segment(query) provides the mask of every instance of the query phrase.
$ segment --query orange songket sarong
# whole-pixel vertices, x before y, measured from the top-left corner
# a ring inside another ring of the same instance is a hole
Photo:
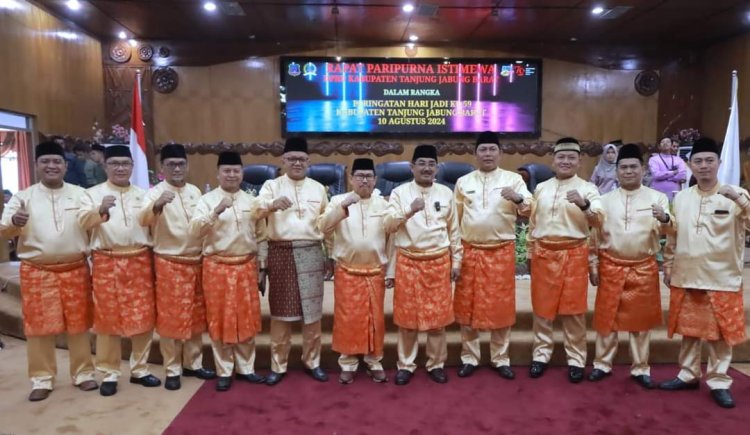
[[[202,283],[201,256],[187,257],[166,256],[155,254],[154,261],[155,270],[156,306],[156,330],[159,335],[164,337],[181,340],[188,340],[194,335],[206,331],[206,313]]]
[[[589,268],[588,255],[589,250],[585,240],[574,240],[558,241],[536,240],[534,247],[534,252],[531,267],[531,292],[533,312],[537,315],[548,320],[554,320],[557,315],[573,315],[584,314],[587,308],[588,272]]]
[[[145,247],[126,252],[95,250],[93,254],[94,331],[99,334],[129,337],[147,332],[153,329],[155,324],[155,311],[154,280],[152,262],[152,254],[149,248]]]
[[[89,267],[84,258],[73,263],[49,265],[44,265],[23,261],[20,267],[20,279],[24,332],[25,336],[46,336],[64,333],[77,334],[88,331],[92,327],[93,305]]]
[[[384,331],[384,314],[385,272],[382,267],[366,268],[351,267],[338,263],[335,270],[334,281],[334,320],[332,344],[332,349],[337,352],[348,355],[366,354],[379,356],[383,355]]]
[[[397,256],[394,296],[393,302],[394,322],[399,327],[424,331],[441,328],[453,323],[454,317],[452,302],[452,288],[450,279],[451,269],[451,258],[447,249],[434,254],[423,254],[411,253],[399,248]]]
[[[613,331],[626,331],[630,332],[647,331],[661,324],[662,320],[658,266],[655,257],[651,256],[640,260],[626,260],[617,258],[602,250],[599,254],[599,285],[596,297],[593,327],[600,335],[607,336]]]
[[[684,336],[704,339],[710,341],[722,339],[731,347],[746,341],[745,324],[745,314],[742,290],[734,292],[722,291],[711,291],[691,289],[685,289],[671,286],[668,332],[670,338],[676,333]]]
[[[512,326],[516,320],[515,293],[515,244],[512,240],[492,246],[484,246],[463,242],[464,254],[461,275],[456,284],[454,299],[454,310],[457,323],[477,329],[498,329]]]
[[[226,344],[233,344],[247,341],[261,331],[261,320],[257,268],[255,256],[228,257],[213,255],[203,258],[203,288],[206,305],[206,315],[209,334],[212,340],[219,341]]]

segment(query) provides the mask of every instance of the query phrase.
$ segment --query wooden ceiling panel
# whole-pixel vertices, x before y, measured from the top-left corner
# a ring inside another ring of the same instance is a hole
[[[65,5],[65,0],[36,0],[39,5],[106,42],[111,41],[119,30],[126,30],[136,38],[170,46],[179,64],[208,64],[245,58],[249,55],[282,54],[286,52],[337,46],[358,47],[389,46],[406,43],[410,34],[419,36],[418,45],[510,49],[537,55],[591,63],[599,66],[619,68],[624,60],[637,60],[639,64],[655,67],[750,29],[750,2],[744,0],[578,0],[411,0],[416,7],[410,14],[402,11],[403,0],[235,0],[243,14],[236,16],[224,14],[222,5],[214,14],[204,11],[199,0],[82,0],[83,7],[78,11],[70,11]],[[599,2],[606,8],[625,6],[631,8],[614,19],[597,18],[591,14],[591,7]]]

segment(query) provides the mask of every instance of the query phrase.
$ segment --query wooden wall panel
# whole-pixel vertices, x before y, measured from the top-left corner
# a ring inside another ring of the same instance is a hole
[[[747,138],[750,134],[748,127],[750,120],[750,107],[747,103],[750,95],[750,35],[744,35],[709,48],[705,53],[704,72],[700,82],[702,87],[702,133],[715,139],[720,142],[724,139],[728,122],[731,91],[731,70],[738,70],[739,79],[738,100],[739,104],[740,138]]]
[[[180,85],[173,94],[154,94],[154,138],[157,143],[176,142],[266,142],[280,139],[280,126],[278,89],[279,77],[277,56],[203,67],[175,67],[180,77]],[[653,143],[656,139],[658,95],[643,97],[635,92],[633,84],[637,71],[613,71],[580,64],[545,59],[543,67],[543,91],[542,140],[555,140],[563,136],[571,135],[583,140],[602,142],[619,138],[627,142]],[[192,155],[190,180],[202,187],[208,182],[215,185],[215,156]],[[419,57],[505,57],[506,53],[475,50],[452,50],[419,48]],[[404,57],[403,48],[366,48],[340,51],[342,56],[379,56]],[[502,166],[513,169],[528,161],[550,162],[552,158],[529,155],[507,155]],[[313,162],[325,161],[349,164],[356,157],[336,155],[325,157],[312,155]],[[278,162],[277,156],[242,156],[246,163],[267,163]],[[377,158],[376,162],[409,159],[412,147],[407,146],[404,155],[389,155]],[[596,160],[587,156],[582,174],[590,174]],[[472,156],[447,156],[442,160],[471,161]],[[301,54],[314,56],[338,54],[331,51],[316,51]],[[400,141],[408,146],[417,142]]]
[[[47,133],[65,133],[89,138],[94,120],[103,121],[103,86],[101,48],[99,41],[73,29],[47,12],[28,2],[18,2],[22,6],[17,9],[0,9],[0,109],[36,115],[37,130]],[[76,32],[78,39],[63,39],[57,32]]]

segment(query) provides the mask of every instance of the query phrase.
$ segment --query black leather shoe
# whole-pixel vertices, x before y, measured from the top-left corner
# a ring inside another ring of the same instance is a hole
[[[260,384],[265,383],[266,379],[265,377],[254,373],[249,373],[251,374],[236,374],[235,376],[237,379],[246,381],[255,384]]]
[[[223,392],[227,391],[230,389],[232,382],[232,378],[230,377],[218,377],[218,379],[216,385],[216,391]]]
[[[437,369],[430,370],[428,373],[430,377],[433,381],[437,383],[444,384],[448,382],[448,378],[446,372],[445,374],[445,370],[441,368],[437,368]]]
[[[529,371],[529,377],[534,378],[538,378],[542,377],[548,366],[548,364],[546,363],[536,361],[532,361]]]
[[[596,368],[589,374],[589,375],[587,379],[590,381],[594,382],[598,382],[611,375],[611,372],[606,372],[600,369]]]
[[[652,381],[651,377],[648,375],[631,375],[631,379],[632,379],[641,386],[646,389],[652,389],[656,388],[656,386]]]
[[[515,374],[511,368],[510,366],[500,366],[498,367],[493,367],[493,368],[500,376],[501,377],[505,379],[511,380],[515,379]]]
[[[582,381],[584,377],[584,368],[575,366],[568,366],[568,378],[571,383],[578,383]]]
[[[183,369],[182,375],[188,377],[196,377],[200,379],[207,380],[212,379],[216,377],[216,372],[210,369],[200,368],[195,370],[184,368]]]
[[[735,404],[730,392],[728,389],[711,389],[711,395],[716,403],[723,408],[734,408]]]
[[[305,372],[309,375],[315,380],[321,382],[327,382],[329,379],[327,375],[324,370],[320,367],[317,367],[313,369],[305,369]]]
[[[410,381],[413,375],[413,373],[407,370],[398,370],[396,374],[395,380],[395,384],[398,385],[402,386],[403,385],[407,385]]]
[[[165,388],[168,390],[179,390],[181,387],[181,381],[180,376],[167,376],[165,382]]]
[[[474,372],[476,370],[477,366],[470,364],[463,364],[458,370],[457,375],[462,378],[471,376]]]
[[[278,384],[284,378],[285,374],[286,373],[281,373],[273,372],[273,371],[266,377],[265,381],[266,385],[272,386]]]
[[[161,385],[161,381],[156,377],[152,375],[147,375],[140,378],[130,377],[130,383],[134,384],[138,384],[147,387],[156,387]]]
[[[659,385],[659,389],[672,391],[681,390],[694,390],[699,388],[699,383],[698,381],[687,383],[676,377],[669,381],[664,382]]]
[[[117,393],[117,382],[107,381],[101,383],[100,390],[100,395],[103,396],[111,396]]]

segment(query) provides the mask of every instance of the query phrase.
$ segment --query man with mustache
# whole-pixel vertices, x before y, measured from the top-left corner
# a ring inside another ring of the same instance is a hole
[[[511,328],[516,319],[515,298],[515,234],[517,215],[529,216],[531,205],[531,197],[521,175],[498,168],[502,155],[498,135],[492,132],[483,132],[477,139],[475,153],[479,169],[459,178],[455,188],[455,198],[464,252],[461,275],[456,284],[454,306],[456,320],[461,326],[462,347],[461,354],[462,365],[457,373],[459,377],[471,376],[479,364],[480,356],[479,330],[489,330],[491,334],[490,342],[491,366],[504,379],[514,379],[515,375],[511,368],[508,354]]]
[[[336,262],[334,284],[335,305],[332,349],[341,353],[339,360],[341,371],[339,382],[345,385],[353,382],[358,366],[358,355],[363,354],[368,374],[374,382],[387,382],[382,363],[384,339],[384,312],[385,274],[389,257],[387,236],[384,224],[384,217],[388,202],[379,195],[373,195],[376,178],[374,163],[370,158],[354,159],[351,180],[353,191],[333,197],[320,221],[320,228],[325,234],[334,233],[333,257]]]
[[[243,177],[241,156],[236,152],[226,151],[219,155],[217,164],[219,187],[203,195],[199,201],[191,221],[191,235],[202,241],[203,269],[202,283],[205,297],[207,322],[218,376],[216,390],[222,392],[230,390],[233,373],[237,379],[256,384],[264,383],[265,378],[255,373],[254,366],[256,353],[255,336],[261,331],[261,318],[258,285],[264,279],[259,271],[266,262],[265,221],[259,218],[259,200],[240,189]]]
[[[184,145],[170,144],[162,147],[160,151],[161,170],[166,179],[152,188],[147,194],[139,218],[141,225],[150,227],[153,240],[157,321],[156,330],[160,337],[159,343],[166,372],[165,389],[178,390],[181,386],[181,376],[195,376],[201,379],[215,378],[215,372],[202,368],[202,334],[206,329],[206,314],[201,277],[201,240],[189,234],[190,221],[201,193],[197,187],[186,182],[188,163]]]
[[[395,284],[393,304],[394,322],[399,327],[398,338],[398,370],[395,381],[396,385],[407,385],[416,369],[415,361],[418,351],[418,332],[427,332],[427,368],[430,378],[437,383],[446,383],[448,378],[444,370],[444,364],[447,358],[447,347],[445,327],[454,321],[452,302],[452,284],[460,275],[463,249],[461,244],[457,212],[452,192],[448,187],[434,183],[438,160],[436,147],[429,145],[420,145],[415,148],[410,166],[415,179],[411,182],[401,185],[392,191],[385,220],[386,231],[395,233],[394,243],[397,249],[394,271],[389,269],[388,278],[395,278]]]
[[[35,147],[37,177],[41,181],[14,195],[4,209],[0,226],[0,234],[4,237],[18,237],[18,255],[21,261],[20,276],[24,330],[26,340],[28,372],[32,385],[29,401],[41,401],[48,397],[53,388],[57,372],[55,352],[55,339],[57,334],[66,334],[70,361],[70,372],[74,385],[83,391],[97,390],[88,331],[92,323],[92,297],[88,263],[86,259],[88,251],[88,235],[78,224],[76,214],[80,198],[84,193],[83,188],[63,182],[66,166],[63,147],[54,142],[42,142]]]
[[[269,289],[269,301],[271,313],[271,372],[265,381],[269,385],[275,385],[283,379],[287,370],[289,352],[291,347],[291,332],[292,322],[302,321],[303,347],[302,360],[308,374],[317,381],[328,382],[328,376],[320,366],[321,326],[324,276],[333,263],[327,262],[323,252],[324,233],[318,228],[318,220],[325,210],[328,203],[326,188],[316,181],[306,176],[309,159],[307,143],[304,138],[288,138],[285,144],[282,161],[284,175],[264,184],[259,193],[261,204],[261,217],[267,217],[267,234],[269,242],[268,265]]]
[[[667,197],[662,193],[642,185],[643,163],[641,151],[636,144],[627,144],[620,149],[616,160],[619,188],[602,196],[601,201],[606,217],[602,227],[594,231],[592,246],[590,280],[592,285],[598,286],[593,323],[593,327],[597,332],[594,368],[588,378],[591,381],[600,381],[611,374],[613,361],[619,344],[618,331],[630,332],[631,378],[646,389],[654,388],[648,363],[650,330],[662,323],[662,317],[658,266],[655,255],[660,251],[660,236],[671,228],[672,221]]]
[[[709,350],[706,382],[716,403],[722,408],[733,408],[735,404],[730,391],[732,380],[728,373],[732,357],[732,346],[745,342],[745,315],[743,299],[743,262],[745,229],[750,226],[750,197],[745,189],[736,186],[722,184],[717,177],[720,164],[720,152],[716,142],[708,138],[701,138],[694,142],[689,163],[698,184],[677,194],[674,201],[675,233],[669,235],[665,249],[664,281],[671,289],[668,328],[670,338],[675,332],[683,336],[679,356],[680,370],[677,377],[660,385],[663,390],[698,390],[701,376],[701,348],[704,340]]]
[[[129,337],[132,345],[130,360],[130,382],[147,387],[161,386],[161,381],[150,373],[148,363],[155,320],[154,279],[152,267],[151,239],[148,228],[141,226],[138,219],[146,192],[129,182],[133,169],[133,160],[128,146],[112,145],[105,149],[105,162],[108,181],[85,190],[78,215],[79,224],[90,233],[90,247],[92,251],[94,308],[94,330],[97,334],[96,345],[96,365],[105,375],[100,391],[101,396],[116,395],[122,357],[121,337]]]
[[[583,380],[586,357],[586,335],[585,314],[587,310],[588,273],[589,269],[588,248],[589,227],[600,227],[604,216],[597,187],[577,176],[580,163],[580,145],[576,139],[568,137],[558,140],[554,148],[554,159],[555,177],[537,186],[530,218],[528,238],[529,257],[531,261],[531,290],[534,338],[532,359],[529,374],[533,378],[539,378],[544,374],[553,353],[553,321],[557,316],[561,317],[570,383],[577,383]]]

